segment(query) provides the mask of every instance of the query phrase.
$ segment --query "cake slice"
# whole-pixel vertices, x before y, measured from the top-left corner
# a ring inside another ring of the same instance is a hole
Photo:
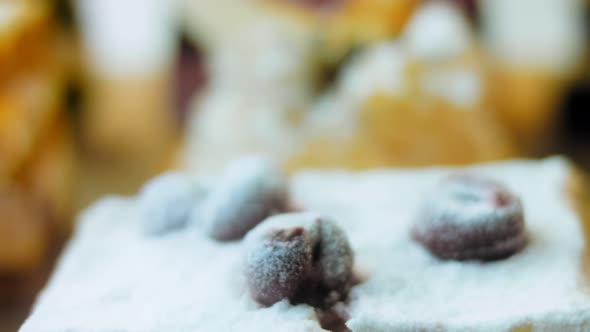
[[[527,243],[519,242],[518,250],[492,260],[475,260],[469,255],[466,260],[439,258],[411,235],[425,200],[441,180],[458,169],[436,168],[413,170],[377,170],[361,172],[309,170],[295,174],[288,184],[291,206],[328,216],[346,234],[354,256],[355,282],[346,298],[334,306],[349,330],[366,332],[387,331],[585,331],[590,329],[590,301],[584,269],[586,258],[586,241],[583,222],[576,212],[568,188],[574,172],[568,162],[559,157],[541,161],[515,161],[475,166],[464,172],[493,179],[521,200]],[[244,273],[245,255],[251,248],[247,243],[270,225],[265,221],[246,237],[246,241],[221,241],[213,239],[201,228],[198,216],[184,227],[157,235],[146,235],[142,230],[139,198],[110,197],[96,204],[81,216],[76,234],[66,250],[50,282],[39,298],[31,315],[21,328],[21,332],[106,331],[303,331],[343,330],[329,327],[318,319],[324,312],[311,306],[284,300],[265,306],[254,301],[248,290],[248,275]],[[203,185],[209,190],[215,190],[214,185]]]

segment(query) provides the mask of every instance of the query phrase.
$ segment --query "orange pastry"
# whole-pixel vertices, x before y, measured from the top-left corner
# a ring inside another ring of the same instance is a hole
[[[330,62],[338,61],[350,51],[355,46],[364,45],[392,38],[398,36],[419,1],[415,0],[393,0],[389,1],[377,0],[336,0],[314,1],[266,0],[261,0],[276,8],[285,10],[289,13],[308,21],[315,29],[323,57]]]
[[[210,30],[219,32],[217,41],[208,43],[209,86],[194,104],[195,111],[185,154],[188,166],[204,172],[213,172],[230,159],[243,154],[267,154],[291,170],[306,167],[341,167],[364,168],[395,165],[412,166],[435,164],[461,164],[507,158],[518,152],[499,120],[489,97],[489,80],[484,58],[475,40],[469,23],[459,8],[448,2],[428,2],[417,8],[398,40],[374,42],[364,45],[338,67],[334,78],[326,83],[322,79],[327,68],[322,47],[315,43],[316,31],[301,20],[277,20],[278,12],[262,7],[238,16],[241,25],[232,28],[233,23]]]
[[[3,186],[0,190],[0,211],[2,211],[2,217],[0,221],[0,243],[0,273],[4,274],[15,273],[19,274],[34,271],[43,260],[49,243],[49,227],[47,211],[42,203],[16,186]]]
[[[152,165],[161,161],[157,157],[165,152],[175,137],[171,93],[173,56],[175,48],[176,34],[173,14],[175,2],[167,1],[127,1],[108,0],[104,1],[79,1],[77,8],[80,23],[82,51],[85,60],[83,65],[87,75],[87,107],[82,115],[82,133],[87,147],[91,150],[107,157],[136,160],[145,159],[145,163]],[[123,13],[133,13],[132,17]],[[129,29],[130,24],[135,28]]]
[[[345,165],[360,168],[392,165],[419,166],[434,164],[462,164],[506,158],[517,153],[510,139],[496,118],[488,98],[487,78],[482,56],[473,40],[467,23],[458,10],[446,3],[430,3],[418,9],[399,42],[377,44],[364,50],[349,64],[344,68],[328,104],[330,109],[319,108],[316,112],[325,113],[324,118],[346,118],[350,129],[347,134],[333,135],[340,125],[331,127],[319,126],[314,135],[304,144],[301,154],[296,156],[289,162],[290,168]],[[310,123],[318,121],[312,117]]]
[[[8,1],[0,3],[0,11],[8,17],[0,25],[0,175],[2,227],[0,242],[4,244],[0,254],[0,274],[21,274],[33,271],[44,261],[49,238],[58,233],[63,236],[69,231],[66,222],[70,216],[69,206],[72,174],[71,170],[73,151],[70,133],[64,130],[67,121],[61,109],[65,83],[66,64],[62,56],[63,39],[53,23],[48,2],[24,1]],[[55,220],[65,221],[59,232],[54,224]]]

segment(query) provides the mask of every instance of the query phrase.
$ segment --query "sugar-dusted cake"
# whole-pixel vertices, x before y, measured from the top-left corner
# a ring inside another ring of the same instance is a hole
[[[475,166],[467,169],[436,168],[397,170],[385,169],[361,172],[308,170],[283,179],[269,164],[255,159],[238,161],[219,177],[201,179],[178,173],[151,181],[137,197],[107,197],[81,215],[76,233],[21,332],[102,331],[364,331],[584,331],[590,329],[590,296],[583,268],[587,257],[583,222],[575,210],[569,188],[574,174],[569,163],[559,157],[540,161],[513,161]],[[244,224],[251,229],[244,236]]]

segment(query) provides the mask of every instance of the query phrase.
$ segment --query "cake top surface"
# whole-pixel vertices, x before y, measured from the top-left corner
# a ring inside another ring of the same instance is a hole
[[[331,217],[346,232],[355,255],[355,269],[363,282],[351,288],[350,301],[341,308],[350,317],[346,325],[353,331],[405,331],[426,330],[459,331],[469,330],[496,331],[531,325],[543,329],[579,329],[590,325],[590,299],[584,291],[581,263],[585,243],[579,219],[570,207],[564,188],[569,172],[568,163],[558,157],[539,162],[519,161],[479,166],[471,170],[502,182],[513,192],[521,197],[524,208],[529,242],[523,251],[507,259],[487,263],[438,260],[410,237],[409,232],[423,198],[451,169],[435,168],[420,170],[378,170],[363,172],[333,171],[303,171],[291,178],[290,193],[293,201],[301,208]],[[243,273],[245,241],[216,242],[207,237],[197,224],[156,238],[146,238],[140,231],[137,204],[133,198],[106,198],[81,215],[76,235],[69,245],[50,283],[40,296],[31,316],[20,331],[259,331],[261,327],[272,326],[274,331],[322,331],[313,308],[281,301],[268,308],[261,308],[247,295]]]

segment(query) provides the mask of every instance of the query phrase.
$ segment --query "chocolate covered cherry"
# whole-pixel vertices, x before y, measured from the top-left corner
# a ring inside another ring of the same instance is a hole
[[[427,198],[420,210],[417,222],[413,229],[413,237],[430,251],[434,255],[442,259],[469,260],[490,260],[508,257],[520,251],[526,244],[526,238],[523,208],[520,199],[499,183],[473,175],[462,174],[451,176],[443,180]]]
[[[249,291],[254,300],[263,305],[269,306],[286,298],[293,303],[305,303],[320,308],[327,308],[346,298],[352,285],[353,254],[345,234],[337,225],[328,219],[312,213],[292,213],[270,217],[246,235],[246,265],[245,270]]]
[[[211,237],[219,241],[228,241],[240,239],[249,231],[268,216],[285,211],[287,203],[287,191],[285,178],[277,166],[267,159],[255,157],[248,157],[236,161],[230,164],[202,206],[200,213],[201,221]]]

